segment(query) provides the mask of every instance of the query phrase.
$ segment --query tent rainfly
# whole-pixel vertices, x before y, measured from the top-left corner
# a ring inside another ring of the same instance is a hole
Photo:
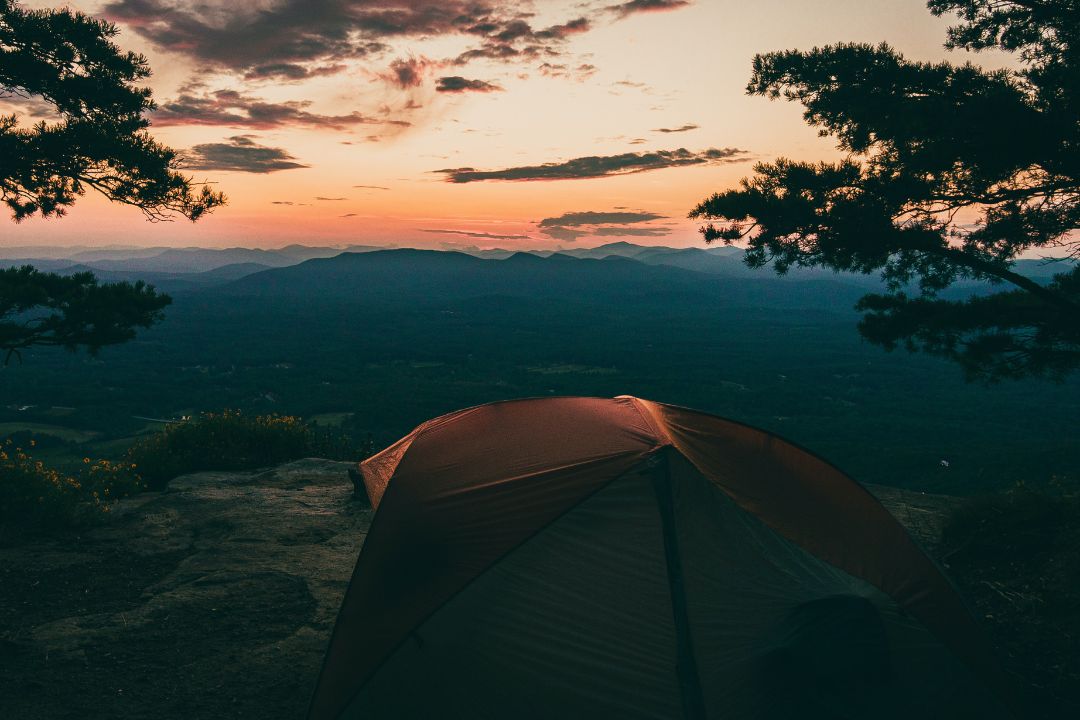
[[[895,519],[866,490],[826,462],[771,434],[700,412],[625,396],[614,398],[540,398],[483,405],[435,418],[360,465],[366,489],[377,511],[344,599],[309,713],[311,720],[354,718],[434,719],[647,718],[652,719],[839,718],[1011,718],[995,693],[1003,685],[987,642],[953,587]]]

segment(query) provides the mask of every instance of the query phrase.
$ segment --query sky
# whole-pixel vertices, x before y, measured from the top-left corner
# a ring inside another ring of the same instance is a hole
[[[534,0],[80,0],[69,7],[112,20],[121,30],[116,43],[146,55],[154,73],[148,82],[159,108],[150,116],[152,135],[183,153],[191,178],[225,192],[230,203],[202,220],[149,223],[137,209],[109,203],[89,191],[63,218],[0,224],[0,245],[284,246],[357,244],[441,248],[580,248],[615,241],[687,247],[703,243],[687,213],[710,194],[735,186],[755,162],[783,157],[813,161],[838,157],[832,143],[803,122],[799,105],[744,94],[754,53],[851,41],[888,42],[913,60],[972,59],[942,49],[948,19],[931,17],[922,0]],[[13,107],[28,122],[33,106]],[[30,7],[56,7],[55,2],[23,2]]]

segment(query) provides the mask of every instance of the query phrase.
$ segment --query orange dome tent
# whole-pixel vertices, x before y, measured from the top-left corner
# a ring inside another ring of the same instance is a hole
[[[631,397],[529,399],[478,406],[431,420],[360,466],[376,514],[342,605],[310,711],[311,720],[350,718],[991,718],[1008,716],[989,689],[998,679],[988,646],[956,591],[892,516],[863,488],[829,464],[773,435],[710,415]]]

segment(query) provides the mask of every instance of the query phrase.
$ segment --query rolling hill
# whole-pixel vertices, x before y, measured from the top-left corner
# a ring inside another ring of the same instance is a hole
[[[577,300],[596,303],[631,302],[660,303],[675,301],[737,306],[834,308],[848,311],[865,290],[829,277],[805,282],[778,280],[764,273],[751,278],[731,278],[663,264],[649,264],[625,257],[577,258],[559,253],[545,257],[528,253],[517,253],[504,260],[485,259],[458,252],[405,249],[343,254],[252,274],[216,289],[223,294],[259,297],[297,297],[412,304],[481,297]]]

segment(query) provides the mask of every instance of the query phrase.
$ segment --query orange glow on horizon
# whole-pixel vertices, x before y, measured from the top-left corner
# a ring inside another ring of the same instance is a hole
[[[345,60],[324,74],[297,81],[271,81],[200,72],[186,54],[155,45],[121,22],[120,46],[147,54],[155,73],[151,83],[160,107],[185,94],[207,98],[220,89],[293,109],[296,122],[260,124],[164,121],[151,128],[155,137],[190,154],[197,149],[245,142],[276,151],[290,168],[271,171],[191,170],[195,180],[212,182],[229,196],[230,204],[193,225],[187,222],[147,223],[137,209],[112,204],[88,192],[64,218],[3,224],[0,245],[132,245],[274,247],[295,243],[329,245],[360,244],[424,247],[551,248],[572,244],[544,233],[539,221],[569,213],[630,211],[664,216],[647,224],[654,235],[584,235],[573,243],[585,247],[618,240],[679,246],[702,243],[686,213],[711,193],[731,187],[751,171],[752,162],[783,156],[809,160],[837,157],[831,142],[804,124],[799,106],[744,95],[752,56],[757,52],[843,41],[888,41],[912,57],[935,59],[951,56],[941,47],[947,20],[932,18],[922,3],[909,0],[727,3],[702,0],[664,13],[643,13],[618,20],[602,13],[612,3],[534,2],[537,28],[591,12],[589,30],[568,32],[556,63],[477,61],[458,67],[443,60],[470,47],[471,38],[456,36],[394,41],[390,50],[367,61]],[[716,147],[745,150],[741,163],[692,165],[600,178],[539,181],[450,183],[437,171],[448,168],[507,169],[684,148],[694,154]],[[435,79],[444,74],[479,80],[502,90],[456,94],[435,92]],[[415,86],[392,87],[390,65],[411,57],[422,76]],[[100,12],[105,2],[88,0],[71,3],[77,9]],[[44,8],[57,4],[38,0],[27,4]],[[221,12],[241,12],[226,2]]]

